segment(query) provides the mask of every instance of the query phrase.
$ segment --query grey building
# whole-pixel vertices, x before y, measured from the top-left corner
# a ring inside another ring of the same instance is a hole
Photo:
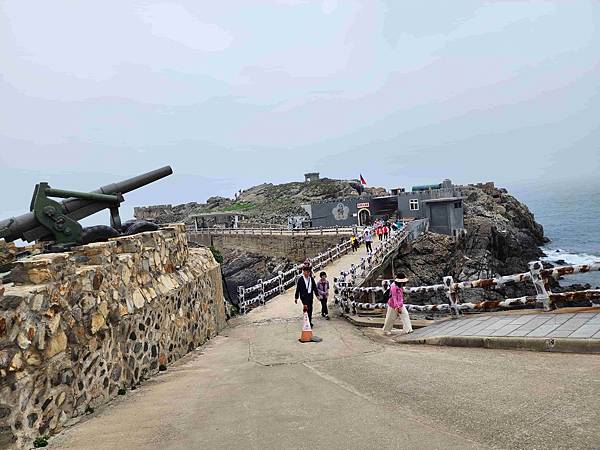
[[[304,174],[305,180],[305,182],[310,182],[317,181],[320,179],[320,175],[318,172],[314,172],[312,173],[308,173]]]
[[[430,219],[430,229],[434,232],[456,236],[464,231],[464,217],[463,198],[459,189],[453,186],[450,180],[445,180],[437,185],[415,186],[411,192],[404,192],[402,188],[393,189],[394,195],[376,197],[365,195],[358,197],[342,198],[312,203],[304,207],[309,214],[313,227],[321,227],[363,225],[371,224],[378,219],[397,219],[408,220],[426,218]]]

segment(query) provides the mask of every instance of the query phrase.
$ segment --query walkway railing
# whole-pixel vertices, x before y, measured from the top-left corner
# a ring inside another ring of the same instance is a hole
[[[249,287],[238,286],[238,304],[241,314],[245,314],[253,304],[264,305],[267,300],[283,292],[287,289],[295,285],[297,278],[301,273],[301,266],[297,266],[287,271],[281,271],[275,276],[267,280],[259,279],[257,284]],[[330,262],[346,254],[351,248],[351,240],[348,239],[320,254],[314,257],[309,259],[314,271],[318,270],[325,266]]]
[[[279,235],[294,236],[343,235],[350,235],[354,232],[360,233],[361,229],[356,227],[342,227],[320,228],[291,229],[285,228],[204,228],[198,227],[194,224],[186,224],[187,232],[210,235]]]
[[[417,294],[439,292],[444,292],[448,303],[419,305],[405,304],[409,312],[428,312],[432,311],[449,312],[456,316],[465,311],[474,312],[501,309],[537,307],[549,310],[554,308],[556,302],[590,301],[593,306],[600,307],[600,290],[594,289],[562,293],[552,293],[549,286],[549,280],[578,273],[600,271],[600,262],[590,264],[563,266],[550,269],[543,269],[542,261],[534,261],[529,263],[529,272],[487,279],[480,279],[471,281],[455,282],[451,276],[443,277],[443,284],[404,288],[404,292],[410,294]],[[500,300],[460,303],[460,291],[476,288],[492,288],[530,282],[535,286],[536,295]],[[357,313],[357,309],[387,309],[387,303],[365,302],[356,302],[356,296],[364,293],[372,297],[385,291],[385,287],[364,287],[356,285],[339,286],[340,302],[349,312]],[[382,284],[389,286],[393,280],[383,280]]]

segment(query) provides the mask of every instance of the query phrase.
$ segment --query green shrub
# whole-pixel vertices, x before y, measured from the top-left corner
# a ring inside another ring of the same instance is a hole
[[[216,261],[220,264],[222,264],[224,260],[222,254],[219,250],[212,246],[211,245],[210,249]]]
[[[48,445],[48,437],[46,436],[42,436],[37,438],[33,441],[34,448],[38,448],[45,447]]]

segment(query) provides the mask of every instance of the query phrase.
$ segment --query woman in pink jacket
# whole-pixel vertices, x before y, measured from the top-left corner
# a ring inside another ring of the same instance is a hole
[[[392,284],[389,289],[389,297],[386,316],[383,329],[384,335],[391,335],[394,322],[400,314],[402,321],[402,333],[405,334],[413,332],[412,326],[408,312],[404,304],[404,295],[403,286],[409,281],[403,273],[399,273]]]

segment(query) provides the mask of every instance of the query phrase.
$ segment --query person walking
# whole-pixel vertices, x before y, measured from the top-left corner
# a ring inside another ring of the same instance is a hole
[[[390,230],[386,222],[383,227],[383,234],[384,240],[387,240],[389,236],[389,232]]]
[[[317,284],[317,290],[318,296],[322,306],[321,314],[326,320],[330,320],[328,313],[328,304],[327,306],[329,290],[330,286],[327,277],[326,272],[322,271],[319,275],[320,278]]]
[[[351,247],[353,252],[356,252],[358,247],[357,242],[358,244],[358,240],[356,236],[356,235],[353,234],[351,237]]]
[[[402,322],[402,334],[407,334],[413,332],[411,321],[408,312],[404,303],[404,292],[403,288],[408,281],[404,273],[399,273],[389,288],[389,299],[387,303],[387,311],[383,329],[384,334],[390,336],[392,332],[394,322],[398,316],[401,316]]]
[[[312,275],[312,267],[310,261],[306,260],[301,267],[302,271],[302,275],[297,280],[295,295],[295,304],[297,304],[299,298],[302,304],[307,306],[307,310],[310,324],[312,329],[313,325],[312,320],[313,300],[316,294],[316,283]]]
[[[367,252],[369,255],[373,252],[372,247],[373,237],[371,229],[368,226],[364,231],[364,239]]]

